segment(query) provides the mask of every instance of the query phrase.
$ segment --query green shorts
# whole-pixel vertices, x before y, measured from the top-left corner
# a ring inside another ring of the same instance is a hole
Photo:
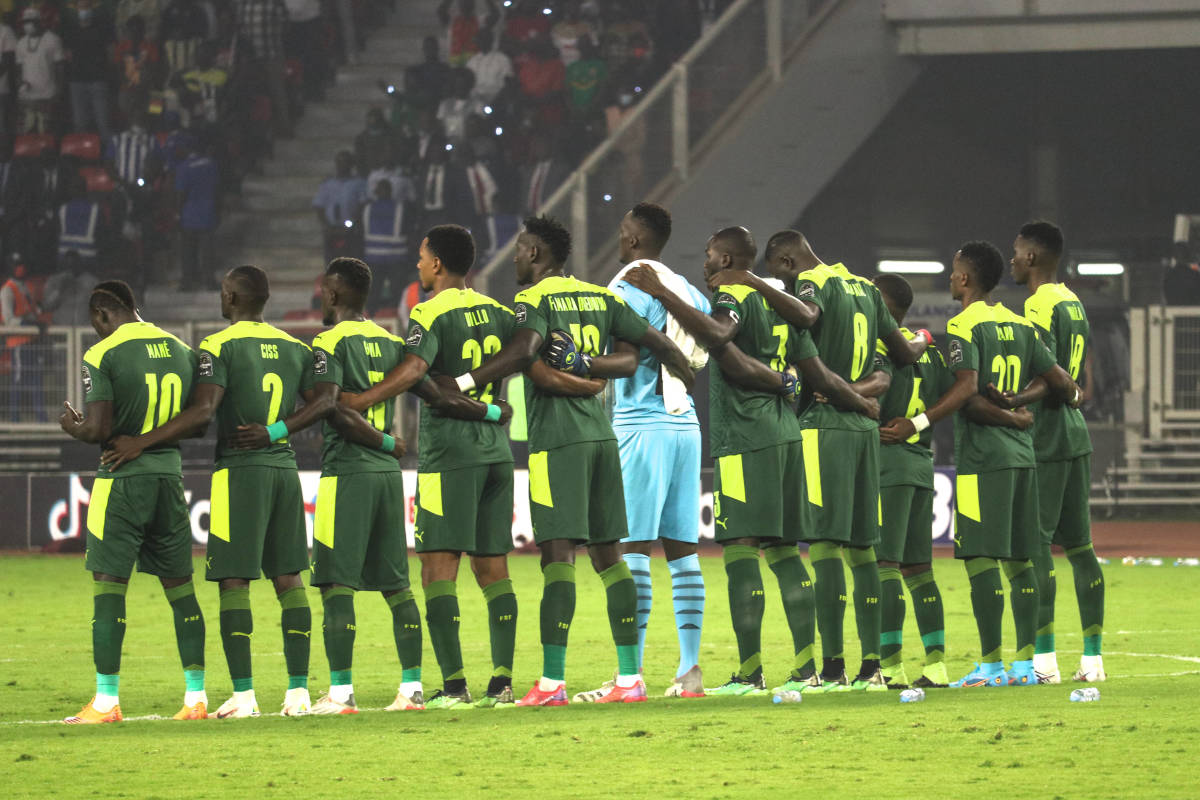
[[[409,587],[405,525],[405,495],[401,472],[354,473],[338,476],[324,476],[320,478],[314,525],[314,543],[311,584],[315,586],[338,584],[365,591],[394,591]]]
[[[1038,463],[1036,469],[1040,524],[1040,530],[1044,541],[1068,549],[1091,544],[1089,497],[1090,491],[1090,453],[1072,459]]]
[[[512,531],[513,509],[513,466],[512,461],[466,467],[442,472],[418,473],[418,479],[415,535],[417,552],[449,551],[481,556],[503,556],[513,549]]]
[[[978,474],[958,474],[956,479],[955,556],[962,559],[977,557],[1022,561],[1033,557],[1039,545],[1037,488],[1034,468],[1009,468]]]
[[[210,521],[206,563],[206,578],[212,582],[228,578],[256,579],[261,574],[269,578],[300,572],[308,568],[309,560],[302,493],[299,476],[295,469],[263,466],[241,466],[216,470],[212,478]]]
[[[872,547],[880,541],[879,455],[879,436],[877,431],[851,431],[832,429],[803,429],[804,481],[808,517],[805,541],[827,541],[858,548]]]
[[[803,457],[800,442],[789,442],[745,453],[722,456],[715,461],[713,499],[715,539],[719,542],[748,537],[796,542],[804,529],[803,470]]]
[[[612,440],[568,444],[548,451],[530,452],[529,457],[529,493],[531,517],[536,544],[557,539],[566,539],[595,544],[614,542],[626,537],[628,533],[621,468],[617,442]]]
[[[181,476],[139,475],[122,478],[97,478],[92,488],[87,517],[87,570],[124,578],[130,577],[136,562],[138,571],[166,578],[186,577],[193,573],[191,525]]]
[[[881,525],[880,543],[875,547],[877,560],[909,565],[932,563],[932,526],[934,489],[907,485],[882,487],[880,491]]]

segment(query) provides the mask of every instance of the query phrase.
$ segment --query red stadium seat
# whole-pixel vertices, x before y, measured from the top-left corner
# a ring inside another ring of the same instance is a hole
[[[79,175],[85,179],[87,186],[87,191],[94,193],[105,193],[112,192],[115,187],[114,180],[107,170],[101,167],[90,166],[80,168]]]
[[[86,162],[96,162],[100,160],[101,152],[100,138],[97,134],[86,133],[68,134],[62,138],[60,148],[61,156],[72,156]]]
[[[398,318],[398,309],[393,306],[379,308],[372,317],[376,320],[390,320]]]
[[[320,320],[322,315],[320,310],[314,309],[295,309],[284,312],[284,321],[297,321]]]
[[[58,140],[51,134],[26,134],[15,137],[13,157],[38,157],[44,149],[56,149]]]

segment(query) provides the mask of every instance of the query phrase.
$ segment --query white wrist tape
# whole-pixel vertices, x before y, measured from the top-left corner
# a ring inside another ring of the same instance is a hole
[[[476,384],[470,372],[469,372],[459,376],[456,380],[459,390],[465,393],[470,391],[475,388]]]
[[[930,427],[931,423],[926,414],[922,413],[917,416],[912,418],[912,422],[917,433],[919,433]]]

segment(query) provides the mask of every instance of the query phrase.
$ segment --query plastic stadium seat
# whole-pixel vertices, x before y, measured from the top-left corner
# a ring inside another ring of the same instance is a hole
[[[94,193],[107,193],[113,191],[115,187],[114,180],[107,170],[101,167],[91,166],[79,168],[79,175],[85,179],[87,186],[87,191]]]
[[[100,138],[97,134],[85,133],[65,135],[61,140],[60,153],[64,156],[72,156],[86,162],[96,162],[100,160],[101,152]]]
[[[378,309],[374,312],[373,317],[374,320],[392,320],[398,318],[398,309],[394,306],[386,306]]]
[[[51,134],[26,134],[15,137],[13,157],[38,157],[45,148],[56,149],[58,140]]]

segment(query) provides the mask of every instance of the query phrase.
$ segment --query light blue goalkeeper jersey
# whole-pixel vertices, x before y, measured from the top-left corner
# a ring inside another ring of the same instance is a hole
[[[663,400],[660,362],[646,349],[642,348],[639,354],[639,364],[633,376],[615,380],[614,385],[615,399],[612,422],[615,431],[633,428],[642,430],[698,428],[699,423],[695,412],[694,399],[689,395],[689,410],[683,414],[673,415],[667,412]],[[635,312],[644,318],[657,330],[665,332],[668,315],[662,304],[646,293],[623,281],[618,281],[610,287]],[[693,306],[707,314],[711,311],[710,301],[688,282],[688,291]]]

